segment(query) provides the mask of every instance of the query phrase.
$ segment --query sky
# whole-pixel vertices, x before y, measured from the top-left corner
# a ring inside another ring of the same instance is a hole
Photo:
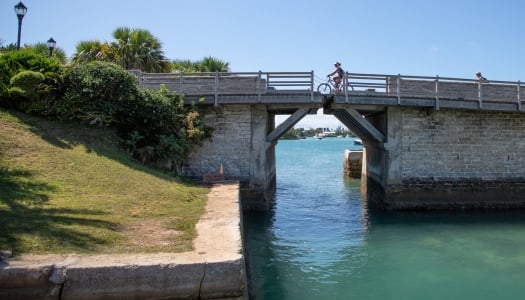
[[[444,0],[438,1],[416,0],[266,0],[262,1],[242,0],[95,0],[86,1],[65,0],[22,0],[28,10],[22,25],[21,44],[32,44],[53,38],[69,58],[75,51],[75,46],[81,41],[91,40],[112,41],[112,33],[118,26],[148,30],[161,41],[165,56],[170,59],[188,59],[195,61],[210,56],[229,63],[231,72],[297,72],[314,71],[316,78],[321,81],[334,69],[333,64],[338,60],[345,71],[356,73],[385,74],[471,78],[479,70],[488,80],[525,81],[525,0]],[[16,43],[18,23],[14,8],[19,0],[0,0],[0,41],[4,44]],[[335,118],[318,115],[304,118],[296,127],[336,127],[342,125]]]

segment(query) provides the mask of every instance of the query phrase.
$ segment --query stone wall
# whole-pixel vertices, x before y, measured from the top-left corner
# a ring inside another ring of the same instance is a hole
[[[402,109],[403,136],[401,141],[402,161],[402,176],[405,180],[413,178],[432,178],[436,179],[469,178],[477,178],[485,180],[492,180],[510,178],[525,178],[525,156],[523,152],[525,148],[525,119],[521,113],[511,113],[461,110],[441,110],[431,115],[427,115],[427,111],[410,108]]]
[[[215,110],[210,109],[209,113],[205,115],[204,122],[214,128],[213,136],[211,140],[205,140],[202,145],[192,152],[182,171],[184,176],[193,177],[197,178],[207,173],[217,173],[222,163],[225,178],[246,179],[250,176],[251,126],[251,110],[250,105],[226,105]]]
[[[367,178],[373,180],[383,187],[385,198],[377,203],[383,208],[394,209],[518,208],[525,208],[525,133],[525,120],[522,113],[442,109],[438,111],[432,111],[420,108],[399,107],[388,109],[388,142],[384,144],[386,151],[382,160],[367,158],[367,168],[381,168],[381,173],[375,177],[367,173]],[[367,147],[367,156],[382,152],[380,148]]]
[[[240,180],[243,209],[250,210],[267,210],[271,205],[276,186],[275,153],[275,148],[273,144],[267,141],[267,136],[270,130],[274,129],[273,116],[268,113],[266,105],[242,105],[223,105],[218,108],[210,108],[204,119],[205,123],[215,129],[211,140],[204,141],[202,145],[192,152],[182,169],[182,175],[198,179],[208,174],[217,174],[222,167],[224,178],[228,180]]]

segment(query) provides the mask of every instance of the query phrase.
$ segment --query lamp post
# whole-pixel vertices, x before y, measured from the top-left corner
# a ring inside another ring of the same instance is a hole
[[[21,32],[22,20],[27,11],[27,7],[20,1],[17,5],[14,6],[14,9],[16,14],[18,18],[18,33],[17,46],[17,50],[20,49]]]
[[[49,50],[49,55],[51,58],[53,50],[56,46],[56,42],[52,37],[47,41],[47,45]]]

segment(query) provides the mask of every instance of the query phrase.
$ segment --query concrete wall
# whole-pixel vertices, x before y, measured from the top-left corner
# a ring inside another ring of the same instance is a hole
[[[363,162],[363,150],[345,150],[344,155],[344,163],[343,161],[344,169],[344,174],[346,177],[357,178],[361,177]]]
[[[225,178],[239,180],[241,184],[241,191],[244,209],[264,210],[269,208],[275,191],[275,149],[272,143],[266,142],[266,138],[270,130],[274,129],[273,116],[268,113],[265,105],[247,105],[223,105],[219,108],[211,109],[205,116],[205,123],[214,128],[213,138],[206,141],[192,153],[182,169],[182,175],[190,177],[199,178],[206,173],[217,173],[222,163]]]
[[[53,300],[140,299],[205,299],[244,300],[248,299],[247,278],[242,242],[242,221],[239,200],[239,187],[237,182],[228,182],[212,186],[204,214],[196,226],[198,235],[194,242],[194,251],[181,253],[141,253],[110,255],[25,255],[0,261],[0,299],[10,300],[43,299]]]
[[[494,208],[525,207],[525,198],[521,196],[525,189],[525,119],[521,113],[441,109],[437,111],[408,107],[389,107],[388,112],[388,137],[383,150],[372,145],[367,145],[367,176],[385,188],[386,198],[381,206],[392,209],[401,208],[427,209],[436,208],[462,208],[487,207]]]

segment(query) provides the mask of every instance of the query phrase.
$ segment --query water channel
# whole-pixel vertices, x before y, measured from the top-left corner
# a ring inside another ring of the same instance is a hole
[[[525,212],[519,212],[389,213],[368,210],[360,195],[360,180],[343,178],[343,154],[345,149],[357,148],[351,138],[324,138],[326,139],[280,140],[277,146],[277,190],[273,210],[265,213],[248,212],[244,214],[244,224],[246,256],[250,263],[255,299],[303,300],[314,299],[477,299],[523,299],[525,291]]]

